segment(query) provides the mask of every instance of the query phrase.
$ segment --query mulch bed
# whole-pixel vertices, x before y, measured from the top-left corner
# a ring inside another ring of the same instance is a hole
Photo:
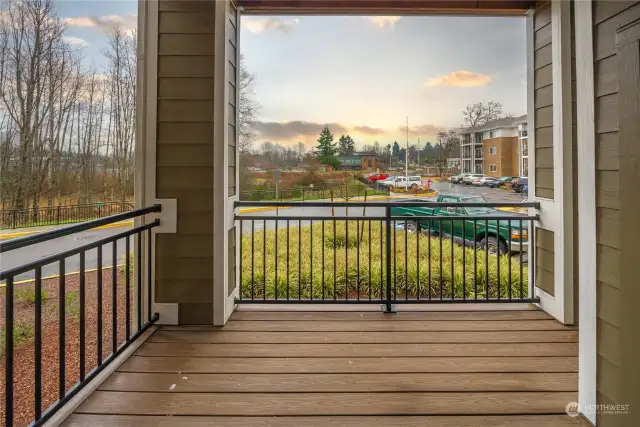
[[[59,278],[43,280],[43,285],[47,298],[42,305],[42,412],[59,399],[59,304],[65,304],[65,391],[79,381],[80,345],[79,274],[65,276],[65,297],[59,298]],[[35,381],[34,368],[34,352],[35,348],[33,334],[35,304],[27,301],[21,301],[14,291],[14,326],[18,326],[29,334],[28,338],[22,342],[14,345],[14,426],[26,426],[35,419],[34,398]],[[85,274],[85,373],[89,373],[98,363],[98,338],[97,334],[98,316],[98,272],[91,272]],[[112,351],[112,270],[102,270],[102,357],[106,358]],[[117,285],[117,345],[123,344],[126,332],[125,325],[125,271],[119,270],[116,275]],[[4,400],[5,366],[6,357],[2,355],[0,361],[0,384],[2,384],[2,405],[0,405],[0,424],[4,426],[5,420]],[[5,328],[5,293],[0,294],[0,330]],[[33,282],[16,286],[16,290],[25,287],[34,287]],[[133,316],[133,286],[130,293],[131,303],[130,312]]]

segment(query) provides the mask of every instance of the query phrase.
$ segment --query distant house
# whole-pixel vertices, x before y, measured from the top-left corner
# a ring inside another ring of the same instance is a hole
[[[374,152],[357,152],[350,156],[337,156],[337,158],[340,163],[340,168],[344,170],[358,170],[372,172],[378,169],[379,155]]]

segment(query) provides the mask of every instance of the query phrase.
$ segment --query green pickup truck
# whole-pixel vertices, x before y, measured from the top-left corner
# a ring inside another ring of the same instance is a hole
[[[435,200],[424,199],[420,200],[413,199],[406,202],[425,201],[425,206],[401,206],[402,201],[397,202],[398,206],[391,207],[391,215],[407,217],[416,216],[439,216],[452,217],[461,216],[470,217],[477,216],[482,217],[495,216],[496,220],[490,219],[474,220],[469,218],[453,221],[445,220],[439,221],[419,220],[421,231],[437,235],[452,236],[455,242],[462,245],[481,248],[488,247],[489,253],[495,254],[499,250],[500,254],[528,252],[528,220],[522,220],[522,227],[517,218],[523,216],[517,213],[503,211],[488,207],[431,207],[427,206]],[[488,203],[483,196],[473,196],[440,194],[435,202],[446,203],[458,202],[467,203]],[[406,225],[408,231],[415,231],[417,227],[417,221],[409,221]]]

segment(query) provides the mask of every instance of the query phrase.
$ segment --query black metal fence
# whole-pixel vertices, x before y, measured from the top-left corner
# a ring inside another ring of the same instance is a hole
[[[41,425],[74,396],[155,322],[158,316],[152,312],[151,299],[143,294],[151,295],[152,271],[152,229],[160,224],[158,219],[102,239],[1,272],[0,281],[4,281],[2,347],[0,359],[4,359],[4,382],[3,421],[6,426],[21,424]],[[107,224],[142,216],[160,211],[160,205],[150,207],[4,242],[0,246],[0,252],[7,252]],[[43,278],[42,268],[52,264],[58,266],[58,278]],[[17,283],[15,277],[32,271],[34,279],[28,283]],[[67,266],[70,261],[77,262],[79,272],[70,273]],[[111,254],[111,263],[102,262],[105,254]],[[31,408],[31,420],[26,420],[24,414]],[[17,375],[34,380],[22,383]],[[144,272],[142,252],[146,258]]]
[[[539,217],[499,211],[498,207],[537,207],[537,203],[439,203],[413,200],[407,201],[359,203],[328,203],[324,202],[290,203],[270,203],[238,202],[237,207],[257,206],[298,207],[313,207],[313,215],[237,215],[236,220],[241,232],[239,270],[240,290],[239,303],[382,303],[389,311],[395,303],[510,302],[538,302],[534,295],[534,278],[529,276],[527,264],[534,255],[534,228],[529,225]]]
[[[121,213],[133,211],[134,208],[132,204],[127,202],[107,202],[94,204],[74,205],[21,209],[0,210],[0,229],[13,229],[27,227],[68,224],[81,222],[113,215]]]
[[[322,200],[330,200],[331,198],[358,197],[370,196],[380,194],[388,194],[388,191],[383,188],[369,187],[354,185],[349,186],[321,187],[302,187],[282,189],[277,192],[273,189],[263,190],[245,191],[240,193],[240,199],[243,201],[269,201],[284,200],[299,201]]]

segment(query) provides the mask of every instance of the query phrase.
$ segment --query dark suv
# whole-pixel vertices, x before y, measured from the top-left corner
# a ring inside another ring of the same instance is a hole
[[[513,180],[511,186],[515,193],[521,193],[524,186],[527,185],[528,187],[528,177],[518,177]]]

